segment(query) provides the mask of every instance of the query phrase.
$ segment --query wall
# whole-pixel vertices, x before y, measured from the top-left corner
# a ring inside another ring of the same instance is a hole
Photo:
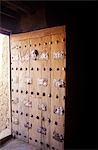
[[[5,137],[11,134],[11,112],[10,108],[11,110],[10,103],[10,76],[9,71],[10,67],[9,60],[10,55],[9,54],[9,36],[3,35],[0,34],[0,140]]]

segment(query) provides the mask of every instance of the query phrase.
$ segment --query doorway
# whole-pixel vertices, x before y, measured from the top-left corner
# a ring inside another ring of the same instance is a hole
[[[10,135],[11,135],[11,113],[10,92],[10,59],[9,42],[9,37],[10,36],[6,35],[0,33],[0,140]]]

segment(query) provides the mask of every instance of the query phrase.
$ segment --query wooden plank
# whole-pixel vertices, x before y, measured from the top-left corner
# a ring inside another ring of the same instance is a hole
[[[27,38],[27,36],[30,40],[31,39],[35,38],[33,39],[46,36],[56,34],[64,33],[66,29],[65,26],[57,26],[59,27],[55,27],[43,29],[30,32],[17,34],[12,34],[11,37],[11,41],[24,40],[28,39]]]
[[[40,42],[40,38],[31,39],[30,42],[30,78],[32,79],[32,83],[30,85],[30,91],[31,95],[30,97],[30,101],[32,101],[32,107],[29,107],[29,115],[30,113],[29,120],[30,124],[32,124],[32,128],[29,131],[29,142],[39,147],[40,147],[41,135],[41,134],[37,132],[38,128],[42,127],[41,126],[41,113],[38,109],[38,105],[41,101],[42,95],[41,91],[41,87],[38,84],[38,79],[42,78],[41,77],[41,62],[39,60],[35,60],[34,61],[32,52],[35,50],[40,51],[42,50],[42,46]],[[33,118],[32,116],[33,114]]]
[[[65,111],[65,99],[64,101],[65,93],[65,88],[56,87],[55,84],[54,80],[58,80],[61,79],[65,81],[66,81],[65,76],[65,66],[66,68],[65,63],[65,56],[61,58],[56,59],[55,57],[54,59],[54,53],[57,53],[63,51],[64,53],[66,52],[65,45],[65,33],[60,33],[62,34],[52,35],[52,40],[53,42],[51,46],[51,66],[53,70],[51,73],[51,89],[52,93],[51,108],[51,116],[53,123],[52,127],[51,128],[51,133],[52,131],[51,138],[51,145],[54,145],[52,146],[62,150],[64,149],[64,142],[61,143],[57,141],[54,139],[53,138],[53,132],[55,131],[57,133],[65,135],[64,134],[64,114],[62,117],[62,115],[60,116],[59,114],[55,114],[54,111],[57,107],[61,107],[60,106],[64,108],[64,113]]]
[[[28,142],[28,129],[27,125],[29,121],[29,113],[28,113],[29,111],[28,106],[27,108],[26,103],[28,103],[29,99],[29,86],[28,82],[29,74],[29,40],[27,39],[28,40],[20,41],[19,42],[19,48],[20,46],[19,51],[19,123],[20,121],[19,126],[19,133],[20,133],[22,134],[18,137],[21,139],[27,142]]]
[[[18,46],[18,42],[13,42],[11,45],[11,91],[12,99],[11,97],[12,101],[12,135],[17,138],[19,133],[19,91],[18,93],[19,89],[19,70],[18,72],[19,68],[19,50],[17,46]]]
[[[42,59],[44,60],[41,60],[42,70],[42,79],[46,79],[47,86],[45,86],[43,85],[41,89],[43,94],[44,93],[46,95],[44,96],[45,95],[42,96],[42,100],[40,105],[42,105],[46,106],[46,111],[41,110],[42,121],[42,125],[45,129],[46,127],[46,135],[43,135],[42,133],[42,143],[43,143],[42,147],[43,149],[47,149],[50,148],[50,143],[51,127],[51,121],[50,123],[51,119],[51,96],[50,98],[51,88],[50,90],[51,86],[50,84],[51,78],[51,68],[50,64],[51,54],[51,38],[50,36],[46,36],[41,39],[42,43],[42,48],[43,52],[47,52],[48,56],[48,59],[46,60]]]

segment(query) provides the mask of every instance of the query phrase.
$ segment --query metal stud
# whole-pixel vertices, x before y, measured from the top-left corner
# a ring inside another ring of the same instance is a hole
[[[41,145],[43,145],[43,142],[40,142]]]
[[[43,96],[45,96],[45,93],[43,93]]]
[[[51,121],[49,117],[48,120],[49,124]]]
[[[23,93],[22,89],[21,92],[22,93]]]
[[[51,93],[47,95],[49,96],[47,97],[51,97]]]
[[[56,95],[57,100],[58,99],[58,95]]]
[[[55,125],[59,125],[58,124],[55,120]]]
[[[26,115],[27,116],[28,116],[27,112]]]
[[[47,68],[43,68],[44,72],[46,69]]]
[[[23,112],[21,112],[21,115],[23,115]]]
[[[39,69],[40,68],[37,68],[37,72]]]
[[[49,68],[49,71],[52,71],[52,68]]]
[[[18,89],[15,91],[18,92]]]
[[[31,95],[33,95],[33,92],[31,92]]]
[[[26,94],[28,94],[28,91],[26,91]]]
[[[38,119],[39,119],[39,116],[35,117]]]
[[[35,139],[35,142],[37,142],[37,139]]]
[[[66,97],[66,96],[64,96],[63,98],[65,101]]]
[[[46,144],[47,147],[50,147],[49,144]]]
[[[18,131],[16,131],[16,135],[18,135]]]
[[[42,121],[45,121],[45,118],[43,116]]]
[[[37,95],[39,95],[39,92],[37,92]]]
[[[57,39],[56,43],[58,44],[59,42]]]
[[[31,118],[33,118],[33,115],[31,115]]]
[[[65,38],[63,38],[63,41],[65,41]]]
[[[16,110],[16,113],[18,113],[18,110]]]

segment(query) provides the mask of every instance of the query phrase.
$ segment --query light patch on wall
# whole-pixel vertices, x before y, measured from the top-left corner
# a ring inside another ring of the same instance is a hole
[[[0,33],[0,65],[2,60],[2,56],[3,44],[3,39],[5,35],[4,35]]]
[[[10,101],[10,69],[9,65],[10,67],[9,48],[9,37],[8,35],[0,34],[0,140],[10,135],[11,135],[11,117],[10,108],[11,110]]]

